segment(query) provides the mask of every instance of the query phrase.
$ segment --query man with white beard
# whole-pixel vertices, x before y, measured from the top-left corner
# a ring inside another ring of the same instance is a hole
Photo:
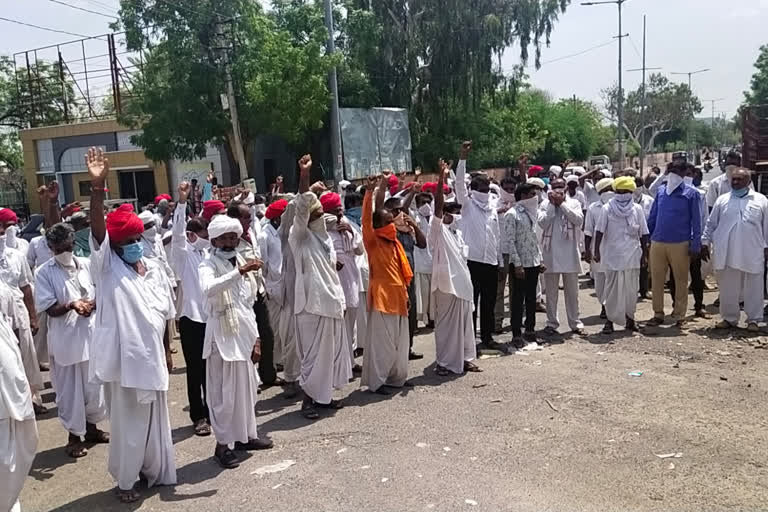
[[[316,408],[338,409],[342,407],[341,401],[331,399],[333,390],[343,388],[352,376],[351,358],[347,342],[344,321],[345,297],[336,268],[337,259],[332,241],[326,229],[323,209],[319,199],[310,189],[311,155],[305,155],[300,160],[299,196],[295,200],[295,215],[289,236],[289,242],[294,256],[296,277],[294,311],[296,315],[296,334],[301,362],[301,372],[299,383],[305,394],[302,406],[302,415],[308,419],[320,418]]]
[[[211,424],[217,443],[214,456],[223,468],[235,468],[241,463],[231,448],[248,451],[272,448],[271,440],[258,438],[255,414],[259,380],[254,364],[259,357],[258,331],[253,310],[258,290],[258,284],[251,274],[263,267],[260,260],[247,261],[236,251],[242,232],[241,222],[227,216],[216,216],[207,228],[212,247],[199,267],[201,289],[203,293],[207,320],[203,356],[206,360],[206,395]]]
[[[0,209],[0,280],[4,281],[12,291],[18,313],[21,320],[16,330],[19,340],[19,349],[21,353],[26,376],[33,394],[33,405],[36,414],[43,414],[48,410],[42,405],[39,393],[43,388],[43,380],[33,336],[38,332],[38,318],[34,302],[33,286],[34,278],[25,256],[20,251],[6,245],[8,240],[13,239],[11,235],[18,221],[16,214],[11,209]]]
[[[25,375],[25,371],[14,330],[21,324],[22,320],[10,289],[4,282],[0,281],[0,370],[0,438],[0,511],[20,512],[21,508],[18,499],[34,459],[38,441],[38,435],[32,401],[32,394]]]
[[[163,338],[167,322],[175,316],[171,289],[166,273],[154,260],[142,257],[141,237],[143,225],[130,204],[124,204],[104,218],[104,196],[109,164],[100,149],[91,148],[85,158],[91,181],[91,275],[96,288],[96,313],[93,349],[90,353],[89,374],[91,382],[104,383],[112,431],[109,447],[108,469],[118,483],[118,498],[125,503],[135,502],[140,497],[134,486],[142,474],[149,486],[176,484],[176,468],[167,402],[169,372],[172,367],[170,348]]]

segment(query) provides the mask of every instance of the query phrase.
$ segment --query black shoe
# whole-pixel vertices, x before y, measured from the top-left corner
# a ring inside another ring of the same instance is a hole
[[[315,420],[319,418],[319,414],[316,409],[314,401],[310,397],[306,396],[303,401],[301,409],[301,413],[306,419]]]
[[[414,352],[412,349],[409,353],[409,355],[408,359],[411,360],[419,360],[424,358],[424,355],[420,353]]]
[[[355,364],[352,368],[353,375],[361,375],[363,370],[362,366],[358,364]]]
[[[262,450],[271,449],[274,445],[272,440],[268,438],[261,439],[257,438],[255,439],[250,439],[247,443],[235,442],[235,450],[246,451],[255,451]]]
[[[239,459],[233,451],[228,448],[219,452],[218,449],[214,455],[221,467],[227,469],[233,469],[239,467],[240,463]]]
[[[607,315],[604,305],[601,309],[601,312],[599,318],[605,320],[603,319],[607,319]]]
[[[364,349],[362,348],[358,348],[354,350],[354,357],[357,358],[362,357],[364,352]]]

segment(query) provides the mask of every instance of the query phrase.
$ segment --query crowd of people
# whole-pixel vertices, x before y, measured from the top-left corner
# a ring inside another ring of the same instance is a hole
[[[106,212],[104,202],[109,163],[100,150],[91,149],[85,159],[91,180],[89,212],[71,206],[60,209],[56,182],[38,189],[45,219],[45,233],[28,244],[16,236],[16,213],[0,208],[0,450],[0,510],[13,510],[35,454],[38,439],[35,416],[42,413],[43,371],[49,370],[60,422],[67,433],[66,454],[74,459],[86,456],[91,443],[109,443],[108,471],[116,481],[120,501],[135,502],[139,478],[151,486],[177,483],[167,392],[177,331],[185,363],[189,416],[196,436],[215,436],[214,458],[223,468],[237,468],[243,451],[270,449],[273,441],[259,433],[255,411],[259,389],[282,385],[286,399],[301,397],[301,414],[310,421],[344,405],[333,394],[358,378],[369,392],[386,395],[408,386],[409,361],[424,358],[412,348],[417,328],[434,329],[435,373],[441,377],[483,370],[475,363],[480,350],[507,351],[551,338],[560,331],[558,300],[562,288],[568,329],[577,335],[586,335],[580,315],[579,276],[588,270],[605,322],[602,333],[612,334],[617,325],[633,333],[643,328],[636,314],[638,300],[652,298],[654,315],[644,325],[657,326],[665,322],[664,291],[668,283],[674,301],[672,320],[682,329],[688,314],[689,276],[696,316],[704,318],[702,263],[712,265],[719,284],[720,329],[738,326],[743,308],[749,331],[757,331],[763,314],[765,260],[768,255],[768,199],[755,190],[737,152],[729,152],[724,173],[704,187],[701,170],[681,159],[641,177],[634,168],[616,172],[572,166],[526,166],[498,182],[485,174],[466,170],[473,144],[464,142],[455,168],[441,159],[435,182],[410,181],[386,172],[357,185],[344,181],[334,193],[321,182],[311,183],[312,156],[300,158],[298,193],[284,193],[281,179],[264,198],[245,190],[227,204],[214,198],[215,184],[210,176],[201,197],[196,184],[180,183],[176,199],[164,194],[138,215],[129,203]],[[511,344],[496,341],[508,317]],[[536,313],[546,314],[546,328],[537,333]],[[112,433],[97,428],[108,417]]]

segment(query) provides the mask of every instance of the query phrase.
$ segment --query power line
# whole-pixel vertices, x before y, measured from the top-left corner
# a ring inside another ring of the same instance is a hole
[[[552,63],[582,55],[609,45],[613,44],[614,40],[611,40],[603,43],[586,49],[582,51],[572,54],[564,56],[547,61],[541,62],[541,66]]]
[[[38,29],[51,32],[65,34],[88,39],[93,37],[82,34],[46,27],[25,22],[0,16],[0,20],[20,25]]]
[[[120,19],[115,16],[103,13],[85,8],[77,6],[64,2],[60,0],[49,0],[50,2],[65,6],[70,8],[89,13],[112,19]]]

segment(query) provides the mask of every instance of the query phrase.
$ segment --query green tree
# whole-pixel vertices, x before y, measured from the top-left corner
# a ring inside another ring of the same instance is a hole
[[[755,63],[756,72],[752,75],[750,86],[750,90],[745,92],[745,101],[747,105],[761,105],[768,104],[768,45],[763,45],[760,49],[758,58]]]
[[[647,153],[653,149],[657,137],[678,128],[684,128],[689,121],[693,120],[694,116],[702,111],[701,101],[692,92],[687,84],[669,82],[667,78],[660,74],[652,74],[649,78],[646,88],[646,107],[644,116],[642,112],[643,98],[642,85],[627,94],[624,104],[624,130],[628,137],[639,146],[644,133]],[[617,120],[618,87],[614,86],[602,91],[607,113],[613,122]]]
[[[143,131],[135,140],[152,159],[159,160],[173,158],[190,159],[204,155],[207,143],[223,144],[231,162],[236,161],[233,134],[228,110],[222,108],[221,97],[227,93],[227,68],[231,71],[240,118],[242,140],[248,166],[252,164],[253,139],[261,134],[278,135],[294,145],[301,145],[309,132],[320,127],[328,107],[327,72],[338,59],[324,54],[327,32],[322,24],[314,24],[305,32],[291,31],[280,25],[280,20],[263,12],[258,2],[247,0],[177,0],[173,2],[147,2],[143,0],[121,0],[120,18],[127,35],[128,50],[144,52],[144,64],[134,83],[132,98],[121,120]]]

